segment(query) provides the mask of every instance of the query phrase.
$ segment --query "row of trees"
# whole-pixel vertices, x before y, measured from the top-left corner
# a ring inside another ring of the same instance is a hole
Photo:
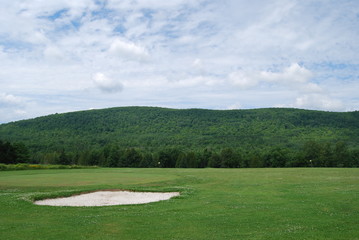
[[[13,144],[9,142],[4,142],[0,140],[0,163],[11,164],[21,163],[29,161],[29,152],[25,145],[20,143],[14,144]]]
[[[271,167],[359,167],[359,148],[349,148],[347,144],[343,142],[338,142],[334,144],[328,142],[324,143],[313,141],[306,142],[300,149],[296,150],[283,147],[277,147],[265,149],[242,149],[226,148],[214,150],[215,149],[193,150],[188,151],[178,148],[167,148],[156,151],[151,151],[135,148],[122,148],[117,145],[110,144],[100,148],[78,152],[66,152],[64,149],[47,153],[40,153],[34,154],[30,157],[29,151],[24,144],[4,142],[0,140],[0,163],[10,164],[23,163],[59,164],[68,165],[76,164],[79,165],[94,165],[106,167],[138,167],[145,168],[149,167],[178,168],[202,168],[206,167],[223,168]]]
[[[300,149],[296,150],[283,147],[276,147],[264,150],[258,149],[241,149],[225,148],[217,150],[210,149],[206,149],[199,151],[186,151],[179,148],[168,148],[153,152],[134,148],[122,148],[117,145],[107,145],[102,148],[78,152],[67,152],[64,150],[33,156],[32,162],[47,164],[63,164],[94,165],[106,167],[139,167],[144,168],[148,167],[179,168],[202,168],[206,167],[223,168],[271,167],[359,167],[359,149],[349,149],[348,145],[343,142],[339,142],[335,144],[311,141],[304,144]]]

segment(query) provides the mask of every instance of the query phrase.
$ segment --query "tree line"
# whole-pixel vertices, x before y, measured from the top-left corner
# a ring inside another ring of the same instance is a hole
[[[28,149],[25,145],[21,143],[17,143],[13,144],[9,142],[0,140],[0,163],[8,164],[12,164],[28,162],[30,158],[29,150]]]
[[[115,144],[109,144],[101,148],[94,149],[77,152],[68,152],[63,149],[44,153],[37,153],[29,156],[28,151],[24,145],[20,144],[11,144],[7,142],[1,142],[0,162],[9,164],[22,162],[29,163],[52,164],[93,166],[112,167],[151,168],[155,167],[166,168],[203,168],[207,167],[218,168],[252,168],[275,167],[359,167],[359,148],[349,148],[345,142],[340,142],[334,143],[324,142],[308,141],[297,150],[284,147],[275,147],[264,149],[255,148],[251,149],[231,148],[214,149],[206,148],[202,150],[186,150],[179,148],[165,148],[153,151],[146,150],[138,148],[123,148]]]

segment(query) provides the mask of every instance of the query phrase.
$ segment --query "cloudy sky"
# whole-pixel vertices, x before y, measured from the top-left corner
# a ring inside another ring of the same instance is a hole
[[[359,111],[359,0],[167,0],[0,0],[0,123],[55,113],[120,106],[155,106],[177,108],[238,109],[274,107],[290,107],[331,111]]]

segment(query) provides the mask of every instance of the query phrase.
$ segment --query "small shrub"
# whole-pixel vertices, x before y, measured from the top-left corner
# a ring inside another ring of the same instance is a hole
[[[5,164],[1,164],[0,162],[0,171],[4,171],[7,170],[7,165]]]
[[[73,169],[92,168],[99,168],[96,166],[89,166],[69,165],[51,165],[31,164],[27,164],[23,163],[17,164],[4,164],[0,163],[0,171],[22,170],[34,170],[39,169],[37,170],[46,169]]]
[[[29,168],[34,169],[42,169],[42,166],[38,164],[31,164],[30,163]]]
[[[29,164],[19,163],[21,164],[18,164],[14,165],[14,170],[24,170],[29,169]]]

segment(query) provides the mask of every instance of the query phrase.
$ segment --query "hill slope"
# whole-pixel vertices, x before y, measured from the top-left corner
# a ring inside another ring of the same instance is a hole
[[[312,140],[327,142],[346,141],[349,145],[356,146],[359,141],[359,112],[351,112],[341,113],[278,108],[268,109],[240,110],[214,110],[192,109],[183,110],[148,107],[122,107],[108,109],[84,111],[52,115],[0,125],[0,139],[15,142],[24,142],[33,153],[66,149],[66,151],[74,151],[97,148],[111,143],[124,147],[134,147],[151,150],[156,150],[166,147],[177,147],[185,149],[202,149],[208,147],[215,149],[227,147],[238,148],[263,148],[275,146],[282,146],[290,148],[297,148],[305,142]]]

